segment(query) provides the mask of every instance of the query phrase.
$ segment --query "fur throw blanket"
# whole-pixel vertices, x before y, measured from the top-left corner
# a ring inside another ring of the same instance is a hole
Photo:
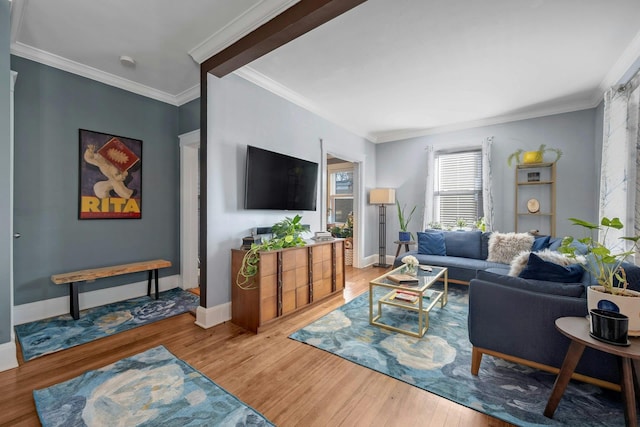
[[[535,252],[537,256],[546,261],[552,262],[559,265],[566,266],[573,264],[585,264],[586,260],[584,256],[578,256],[575,258],[571,258],[561,253],[547,249],[537,252]],[[531,251],[522,251],[511,261],[509,274],[507,275],[517,277],[527,265]]]

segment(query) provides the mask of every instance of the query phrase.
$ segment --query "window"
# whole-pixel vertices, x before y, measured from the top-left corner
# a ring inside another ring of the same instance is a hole
[[[436,153],[435,163],[436,169],[434,196],[434,219],[444,226],[450,226],[455,227],[458,219],[464,219],[467,225],[475,223],[479,218],[484,216],[482,194],[482,158],[481,149],[461,152],[442,152]]]
[[[340,168],[330,165],[329,168],[329,189],[328,193],[329,197],[330,218],[329,222],[341,224],[346,223],[348,217],[353,211],[353,168],[350,163],[346,169],[344,165]]]

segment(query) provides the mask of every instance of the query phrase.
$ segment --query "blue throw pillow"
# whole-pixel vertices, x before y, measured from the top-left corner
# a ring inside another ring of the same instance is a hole
[[[496,274],[488,271],[478,271],[476,278],[482,280],[528,291],[562,296],[581,297],[585,291],[583,285],[579,283],[562,283],[525,279],[500,274]]]
[[[429,232],[417,232],[418,238],[418,253],[428,255],[435,255],[446,256],[446,249],[444,235],[442,231],[431,231]]]
[[[549,247],[550,240],[550,236],[538,236],[540,237],[535,237],[535,239],[531,249],[531,252],[538,252],[543,250]]]
[[[535,254],[531,252],[527,266],[521,272],[518,277],[526,279],[530,279],[547,281],[565,283],[575,283],[580,282],[584,272],[583,266],[577,264],[573,264],[565,267],[542,259]]]

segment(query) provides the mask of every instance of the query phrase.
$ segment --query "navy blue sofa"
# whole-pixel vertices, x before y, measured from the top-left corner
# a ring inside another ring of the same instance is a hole
[[[415,256],[421,264],[436,266],[447,267],[449,282],[467,284],[474,279],[479,271],[491,271],[507,275],[511,265],[487,261],[489,253],[488,245],[491,232],[474,231],[442,231],[445,252],[440,255],[426,254],[424,248],[423,233],[418,233],[418,248],[399,255],[394,262],[394,268],[402,264],[402,257],[409,255]],[[548,243],[549,249],[555,250],[560,246],[562,238],[551,238]],[[435,230],[427,230],[431,233]]]
[[[560,317],[571,316],[583,317],[588,315],[585,287],[592,283],[589,274],[585,272],[580,283],[560,283],[525,279],[508,276],[510,265],[487,262],[489,233],[452,231],[443,233],[446,246],[446,255],[427,255],[419,253],[419,249],[400,255],[393,265],[400,265],[403,257],[410,254],[416,256],[421,264],[443,266],[449,268],[449,277],[455,283],[469,283],[469,308],[468,319],[469,339],[473,347],[472,374],[478,375],[482,355],[486,354],[554,373],[560,369],[570,341],[555,329],[555,320]],[[609,388],[615,388],[619,382],[620,374],[615,357],[587,347],[575,371],[574,378]],[[550,249],[555,250],[561,245],[561,238],[551,238],[548,243]],[[631,288],[637,289],[639,280]]]

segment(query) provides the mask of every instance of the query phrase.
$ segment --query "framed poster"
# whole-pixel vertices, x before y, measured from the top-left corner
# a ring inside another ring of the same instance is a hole
[[[79,219],[141,219],[142,161],[142,141],[135,139],[81,129],[79,129]]]

